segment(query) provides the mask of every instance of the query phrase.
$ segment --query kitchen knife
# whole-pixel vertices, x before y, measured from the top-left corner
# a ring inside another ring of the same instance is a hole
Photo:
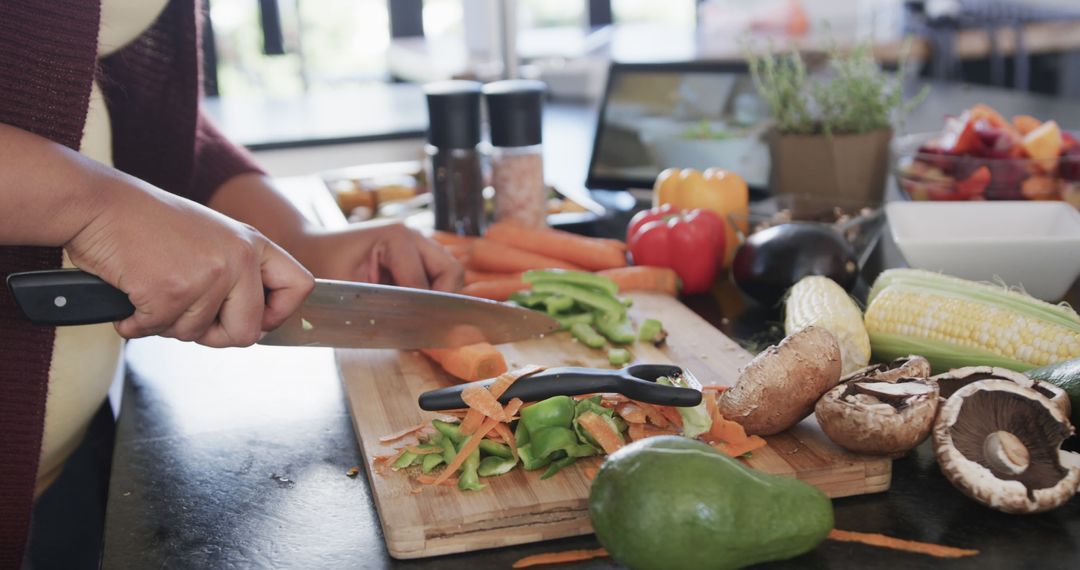
[[[390,286],[316,279],[315,288],[296,313],[281,326],[265,335],[258,343],[263,345],[409,349],[430,348],[451,348],[482,342],[498,344],[536,337],[559,330],[559,323],[545,314],[502,303],[453,294]],[[64,326],[120,321],[134,313],[134,308],[126,294],[93,275],[79,270],[63,269],[10,274],[7,283],[20,309],[34,324]]]

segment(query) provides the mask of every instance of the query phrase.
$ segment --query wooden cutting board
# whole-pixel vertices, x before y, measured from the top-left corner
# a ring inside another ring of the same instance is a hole
[[[426,487],[417,495],[407,475],[388,470],[381,475],[374,472],[372,461],[374,455],[392,453],[392,446],[378,442],[378,438],[438,416],[418,409],[418,394],[452,383],[437,366],[418,353],[387,350],[338,350],[337,358],[357,436],[365,459],[367,473],[390,554],[396,558],[416,558],[525,543],[591,533],[587,507],[589,484],[582,466],[599,464],[599,458],[581,461],[544,482],[538,478],[542,471],[526,472],[519,468],[504,476],[484,479],[489,487],[482,492],[463,492],[454,487]],[[753,453],[748,465],[769,473],[796,477],[824,490],[831,498],[886,491],[891,483],[891,460],[849,454],[828,441],[812,416],[788,432],[767,438],[769,446]],[[658,294],[633,294],[632,318],[638,323],[648,315],[662,320],[670,335],[663,351],[639,342],[631,348],[637,361],[678,364],[689,369],[703,384],[733,385],[740,369],[752,356],[677,300]],[[566,332],[554,336],[500,347],[511,367],[522,365],[610,367],[603,351],[592,350],[573,341]]]

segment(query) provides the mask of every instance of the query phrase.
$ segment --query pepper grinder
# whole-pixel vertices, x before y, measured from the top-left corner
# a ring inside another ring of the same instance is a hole
[[[480,152],[478,146],[481,140],[481,121],[480,102],[482,85],[478,82],[456,80],[431,83],[424,86],[429,116],[426,151],[427,157],[427,172],[434,203],[435,229],[461,235],[480,235],[483,229],[484,216],[483,181]]]

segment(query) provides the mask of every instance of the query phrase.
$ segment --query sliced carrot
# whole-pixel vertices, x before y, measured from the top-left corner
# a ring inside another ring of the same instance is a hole
[[[720,442],[713,445],[714,448],[732,457],[739,457],[746,454],[766,446],[768,442],[759,436],[754,435],[748,437],[745,441],[738,443],[732,443]]]
[[[516,440],[512,431],[506,423],[500,423],[495,426],[495,432],[498,433],[505,444],[510,447],[513,458],[517,461],[518,455]]]
[[[410,452],[416,455],[425,455],[430,454],[443,453],[443,449],[425,448],[420,448],[416,446],[410,446],[412,445],[403,447],[404,451]]]
[[[940,558],[957,558],[979,555],[979,550],[958,548],[930,543],[906,540],[875,533],[866,533],[833,529],[827,534],[830,540],[845,542],[853,542],[895,550],[924,554]]]
[[[577,421],[600,445],[606,454],[611,454],[620,449],[625,444],[620,434],[606,422],[597,414],[593,412],[585,412],[578,417]]]
[[[447,486],[456,486],[458,481],[457,477],[448,476],[440,481],[436,475],[426,474],[421,474],[416,477],[416,480],[421,483],[427,485],[433,485],[437,484]]]
[[[496,273],[467,270],[465,273],[464,281],[466,285],[480,282],[493,281],[499,281],[520,280],[521,275],[518,273]]]
[[[566,563],[587,560],[610,556],[604,548],[592,550],[572,550],[534,555],[523,558],[515,562],[512,567],[516,569],[542,565],[546,565]]]
[[[664,417],[669,423],[681,428],[683,424],[681,415],[679,413],[674,407],[668,406],[654,406]]]
[[[503,410],[504,416],[509,419],[505,421],[511,421],[509,418],[513,417],[520,409],[524,402],[519,398],[515,398],[511,399]]]
[[[469,269],[488,272],[518,273],[536,269],[554,269],[583,270],[580,266],[569,262],[524,250],[485,238],[478,240],[474,243],[468,265]]]
[[[444,246],[461,245],[469,246],[478,238],[471,236],[463,236],[448,232],[436,230],[432,233],[431,238],[434,241]]]
[[[626,403],[616,406],[616,413],[624,420],[629,423],[644,424],[648,421],[647,415],[641,407],[633,403]]]
[[[671,429],[663,429],[645,424],[629,424],[628,434],[631,440],[636,441],[650,437],[664,435],[677,435],[678,431]]]
[[[423,430],[429,426],[427,422],[418,424],[391,434],[378,438],[379,443],[389,443]]]
[[[469,296],[497,301],[507,301],[513,293],[531,289],[531,285],[522,281],[518,276],[510,279],[483,281],[475,282],[467,285],[461,289],[460,293]]]
[[[708,437],[714,441],[736,446],[741,445],[749,439],[742,425],[726,419],[718,412],[712,415],[713,422]]]
[[[632,266],[605,270],[598,273],[615,281],[621,293],[633,291],[649,291],[660,292],[675,296],[679,291],[679,281],[676,272],[669,268],[649,266]]]
[[[492,418],[487,418],[476,433],[472,434],[462,445],[455,457],[439,475],[433,484],[439,484],[459,469],[466,459],[468,455],[478,448],[483,437],[494,428],[498,421]]]
[[[506,391],[519,379],[536,373],[541,371],[545,368],[537,365],[527,365],[504,373],[500,373],[493,383],[491,383],[488,388],[495,398],[501,398]]]
[[[722,393],[729,389],[729,386],[715,385],[703,385],[702,388],[702,392],[711,392]]]
[[[497,222],[488,227],[484,238],[532,253],[564,261],[588,270],[600,270],[626,266],[625,250],[613,246],[610,241],[592,238],[559,230],[530,228],[514,222]]]
[[[473,410],[477,411],[487,417],[495,419],[501,422],[505,421],[503,413],[503,408],[498,401],[486,387],[479,385],[469,385],[461,393],[462,400]]]
[[[644,410],[650,422],[658,428],[667,428],[670,424],[665,415],[659,410],[657,406],[643,402],[637,402],[633,402]]]
[[[488,343],[478,343],[457,348],[447,349],[423,349],[421,352],[436,361],[448,374],[465,381],[474,381],[494,377],[507,371],[507,365],[505,359],[496,347]]]

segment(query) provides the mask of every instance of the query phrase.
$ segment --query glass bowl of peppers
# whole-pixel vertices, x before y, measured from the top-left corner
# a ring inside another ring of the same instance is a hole
[[[895,139],[892,146],[892,170],[903,193],[912,200],[964,201],[972,200],[1066,200],[1080,208],[1080,145],[1075,134],[1064,130],[1053,120],[1043,121],[1023,115],[1007,120],[987,105],[977,105],[955,117],[947,118],[941,131],[906,135]]]

